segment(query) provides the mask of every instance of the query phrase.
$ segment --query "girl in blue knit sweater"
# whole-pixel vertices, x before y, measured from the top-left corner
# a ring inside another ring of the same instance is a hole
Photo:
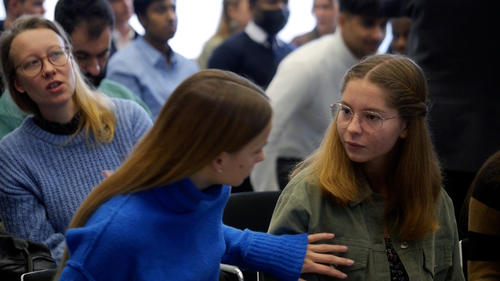
[[[176,89],[163,108],[153,127],[141,141],[124,164],[91,192],[76,214],[66,235],[68,250],[61,266],[59,280],[218,280],[220,262],[232,264],[254,270],[267,271],[283,280],[298,280],[301,272],[315,272],[344,279],[344,274],[329,264],[349,266],[353,261],[330,254],[347,251],[344,246],[320,244],[314,242],[333,238],[333,234],[322,233],[310,235],[304,234],[278,236],[246,230],[236,229],[222,224],[222,214],[230,193],[230,186],[237,186],[248,176],[254,164],[265,159],[262,150],[270,130],[271,108],[262,91],[258,87],[233,73],[216,70],[206,70],[191,76]]]
[[[65,33],[59,26],[47,19],[32,16],[18,19],[9,30],[3,33],[1,40],[1,53],[2,69],[8,91],[19,108],[30,115],[19,127],[0,141],[0,215],[8,231],[17,236],[46,244],[51,250],[53,256],[57,261],[61,258],[65,247],[64,236],[67,226],[82,201],[103,178],[102,171],[117,168],[124,160],[134,145],[151,126],[151,120],[142,108],[129,101],[108,98],[89,88],[83,78],[71,53],[71,47]]]

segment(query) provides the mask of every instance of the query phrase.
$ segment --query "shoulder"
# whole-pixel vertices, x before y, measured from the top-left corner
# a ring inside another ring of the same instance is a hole
[[[239,33],[232,35],[225,40],[215,49],[218,53],[222,55],[227,51],[233,52],[238,51],[245,47],[249,47],[248,46],[249,43],[254,42],[243,32],[239,32]]]
[[[444,224],[448,224],[455,223],[455,215],[453,203],[452,199],[450,197],[444,188],[441,188],[441,191],[437,201],[437,205],[438,221],[439,219],[441,225]]]
[[[124,117],[137,115],[141,115],[145,114],[147,117],[147,114],[143,108],[133,100],[118,98],[110,97],[110,99],[114,107],[114,111],[116,115],[117,113],[118,118],[122,118]]]
[[[302,65],[301,68],[305,66],[318,64],[324,61],[328,57],[332,55],[331,45],[333,38],[330,36],[323,36],[322,38],[315,40],[296,49],[283,59],[279,67],[294,67],[297,65]]]
[[[130,90],[121,84],[112,80],[106,78],[101,81],[101,82],[98,88],[98,90],[102,92],[104,94],[111,97],[116,97],[128,99],[133,99],[134,95]]]
[[[285,188],[281,194],[285,197],[294,198],[294,200],[301,201],[306,199],[311,200],[314,198],[318,198],[322,197],[321,189],[313,180],[307,167],[305,169],[296,174],[290,181]]]
[[[25,134],[29,131],[36,130],[38,127],[32,122],[32,117],[28,117],[23,121],[21,125],[8,134],[0,140],[0,149],[6,149],[14,147],[21,147],[26,145],[30,145],[31,138]]]
[[[132,67],[127,71],[131,71],[134,69],[134,65],[141,61],[141,55],[142,53],[140,47],[140,37],[131,42],[126,46],[122,49],[115,53],[110,59],[107,67],[112,69],[116,66],[120,66],[126,65]]]
[[[198,65],[194,60],[186,58],[186,57],[174,51],[172,55],[176,58],[175,59],[179,65],[181,67],[184,69],[193,73],[198,71],[199,70],[199,66]]]

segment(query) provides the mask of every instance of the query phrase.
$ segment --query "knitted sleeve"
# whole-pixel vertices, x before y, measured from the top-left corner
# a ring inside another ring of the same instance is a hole
[[[129,100],[115,99],[114,98],[114,102],[117,106],[117,115],[120,120],[119,121],[121,125],[119,129],[126,131],[124,135],[130,135],[134,144],[136,144],[142,137],[152,126],[152,121],[147,112],[137,104]]]
[[[304,261],[306,251],[308,242],[307,234],[287,235],[283,235],[279,236],[265,233],[251,231],[247,229],[243,231],[235,228],[223,225],[223,230],[227,248],[226,253],[222,260],[223,263],[233,264],[238,266],[242,266],[251,270],[267,272],[279,278],[279,280],[291,280],[295,281],[299,278]]]
[[[64,235],[55,231],[48,219],[44,204],[43,195],[34,187],[37,185],[35,181],[26,171],[30,171],[24,167],[29,164],[23,162],[12,155],[9,150],[2,147],[0,150],[0,180],[0,215],[6,229],[10,233],[19,237],[46,244],[51,251],[53,257],[57,260],[61,259],[64,249]]]

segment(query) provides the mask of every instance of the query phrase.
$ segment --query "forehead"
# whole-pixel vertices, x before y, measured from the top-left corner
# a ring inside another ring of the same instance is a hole
[[[334,0],[314,0],[314,5],[319,6],[332,6]]]
[[[388,111],[392,110],[387,104],[387,100],[389,95],[386,89],[384,89],[366,79],[352,79],[347,83],[343,93],[342,94],[342,101],[346,102],[354,109],[359,110],[372,109],[376,109],[384,111]]]
[[[108,49],[111,41],[111,28],[108,26],[103,28],[101,34],[96,37],[90,36],[88,26],[85,22],[76,26],[71,35],[71,39],[74,50],[89,49]]]
[[[38,28],[24,31],[19,34],[13,39],[10,50],[10,54],[15,58],[21,59],[26,56],[33,55],[43,55],[45,51],[49,48],[56,46],[64,46],[64,42],[62,38],[56,34],[53,30],[45,28]]]

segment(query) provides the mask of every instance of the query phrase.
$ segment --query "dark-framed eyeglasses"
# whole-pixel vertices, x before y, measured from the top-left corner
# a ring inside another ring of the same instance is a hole
[[[372,131],[375,131],[382,128],[384,121],[391,119],[397,118],[397,115],[390,117],[385,117],[380,113],[375,111],[371,111],[365,110],[357,114],[361,125],[365,129]],[[346,105],[340,102],[338,102],[331,105],[330,106],[333,118],[336,118],[337,126],[341,128],[346,128],[351,123],[354,118],[356,114],[353,109]]]

